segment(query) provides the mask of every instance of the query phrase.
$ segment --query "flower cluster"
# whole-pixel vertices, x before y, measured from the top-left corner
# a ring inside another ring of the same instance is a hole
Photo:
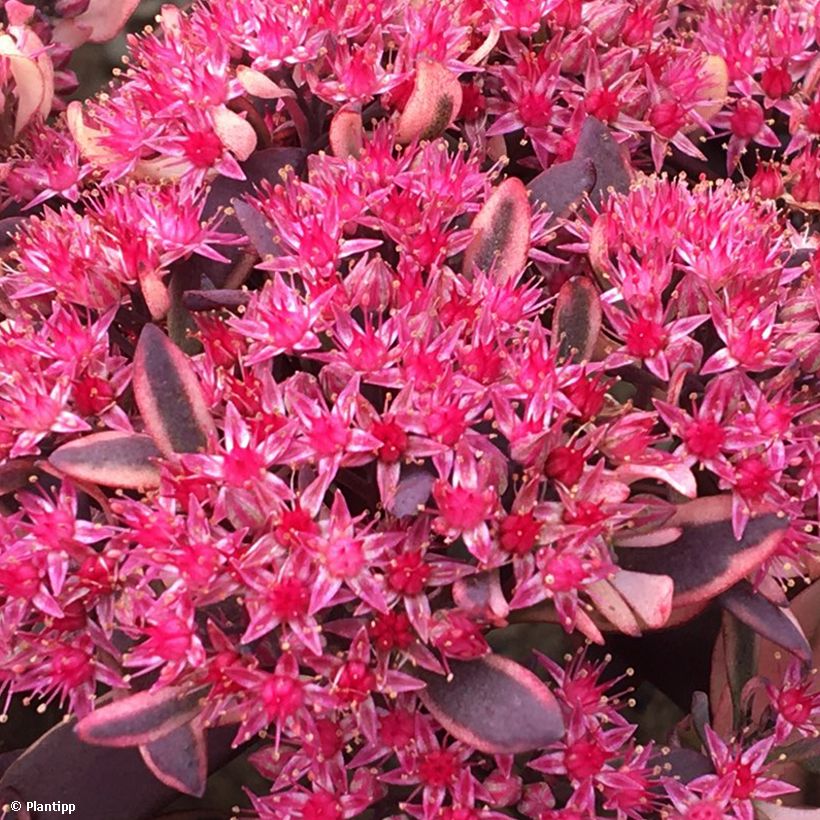
[[[160,11],[157,30],[129,37],[129,55],[109,91],[52,117],[51,64],[62,52],[34,34],[30,8],[9,0],[3,81],[15,85],[15,121],[0,173],[0,198],[10,218],[0,252],[0,688],[6,699],[42,697],[79,717],[78,734],[89,744],[136,746],[160,781],[196,795],[205,789],[204,733],[230,725],[232,748],[248,755],[270,788],[247,796],[255,816],[312,820],[375,816],[448,820],[488,818],[735,818],[750,820],[799,787],[786,761],[817,760],[820,702],[810,667],[818,607],[789,610],[795,592],[816,597],[820,463],[820,250],[813,208],[820,208],[819,17],[813,3],[476,0],[214,0]],[[616,695],[618,659],[584,650],[528,668],[498,650],[510,624],[546,623],[557,645],[597,644],[706,620],[719,609],[724,619],[712,659],[711,715],[698,707],[657,742],[642,743],[630,689]],[[134,3],[102,11],[91,3],[58,3],[52,43],[102,40],[121,26]],[[755,641],[761,663],[741,670],[743,642]],[[794,659],[769,669],[767,640]]]

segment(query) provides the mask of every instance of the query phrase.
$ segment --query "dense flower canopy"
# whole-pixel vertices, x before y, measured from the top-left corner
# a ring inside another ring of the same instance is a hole
[[[270,788],[248,796],[254,816],[314,820],[361,816],[461,820],[476,818],[777,818],[778,801],[803,785],[787,764],[794,750],[817,761],[820,702],[810,665],[818,605],[790,613],[795,591],[817,600],[817,512],[820,489],[820,264],[815,214],[820,207],[820,11],[809,0],[652,2],[620,0],[216,0],[160,10],[156,28],[128,38],[129,52],[108,91],[65,104],[67,54],[83,39],[101,40],[121,26],[134,4],[57,4],[53,17],[10,0],[0,36],[2,260],[0,308],[0,692],[57,702],[77,718],[84,741],[139,746],[156,777],[183,791],[202,792],[160,760],[158,742],[184,731],[178,755],[201,756],[206,728],[233,725],[233,746],[246,749]],[[526,667],[490,650],[510,622],[552,622],[568,647],[675,626],[721,607],[726,612],[713,659],[711,703],[676,726],[668,747],[641,742],[627,689],[588,648]],[[736,636],[757,641],[761,662],[738,683],[731,659]],[[142,728],[104,737],[107,715],[127,713]],[[498,697],[500,735],[483,699]],[[152,702],[179,706],[157,724]]]

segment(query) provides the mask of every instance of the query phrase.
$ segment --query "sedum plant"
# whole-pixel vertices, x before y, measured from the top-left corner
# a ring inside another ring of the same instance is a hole
[[[49,817],[40,796],[74,803],[81,818],[155,818],[181,793],[201,797],[211,775],[239,755],[261,775],[235,798],[240,816],[324,820],[361,817],[432,820],[622,818],[804,820],[818,815],[810,806],[820,759],[820,608],[816,530],[820,475],[820,264],[815,213],[820,207],[820,18],[812,1],[631,3],[624,0],[217,0],[161,10],[155,27],[128,39],[129,53],[108,90],[85,102],[61,100],[70,49],[115,35],[137,3],[55,3],[51,15],[9,0],[0,37],[3,233],[0,314],[0,692],[9,752],[0,762],[0,795],[7,817]],[[14,742],[20,703],[61,712],[65,718],[30,747]],[[662,714],[662,691],[678,704]]]

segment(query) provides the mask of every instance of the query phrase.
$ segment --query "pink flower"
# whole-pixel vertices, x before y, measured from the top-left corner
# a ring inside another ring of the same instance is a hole
[[[814,690],[814,682],[812,674],[806,674],[799,661],[794,658],[788,666],[781,682],[777,685],[767,681],[765,688],[771,705],[776,715],[775,741],[778,745],[784,743],[794,733],[804,737],[816,737],[820,731],[820,692]]]
[[[707,725],[705,729],[707,748],[715,769],[715,774],[702,776],[689,783],[689,788],[700,793],[707,792],[725,778],[730,785],[729,801],[733,815],[741,820],[750,820],[754,817],[753,800],[767,801],[780,795],[796,791],[797,787],[767,775],[772,765],[766,762],[775,741],[774,736],[769,736],[745,748],[736,744],[728,745]]]

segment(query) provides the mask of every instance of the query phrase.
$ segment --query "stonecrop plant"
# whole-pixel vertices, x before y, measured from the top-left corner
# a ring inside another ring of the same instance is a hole
[[[77,84],[67,62],[77,45],[113,38],[138,2],[67,0],[33,6],[7,0],[0,40],[0,800],[7,819],[56,817],[40,804],[72,804],[81,820],[141,820],[192,807],[196,817],[220,816],[206,789],[229,763],[248,768],[227,812],[277,820],[465,820],[619,818],[810,820],[820,816],[820,568],[817,519],[820,482],[820,7],[810,0],[217,0],[161,9],[155,26],[128,38],[128,53],[108,88],[89,101],[68,100]],[[51,719],[31,737],[32,712]]]

